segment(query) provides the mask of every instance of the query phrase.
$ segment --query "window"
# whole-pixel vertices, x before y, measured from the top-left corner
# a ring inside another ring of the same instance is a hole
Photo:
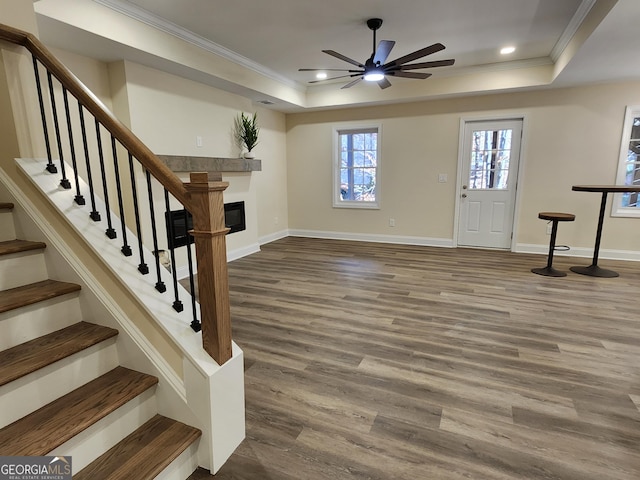
[[[365,126],[350,128],[334,128],[334,207],[363,208],[379,208],[379,194],[380,126]]]
[[[631,185],[636,186],[640,185],[640,106],[628,106],[626,110],[622,139],[616,184],[621,185]],[[620,194],[615,194],[612,210],[612,216],[636,217],[640,217],[640,205],[638,193],[624,193]]]
[[[469,189],[492,189],[503,190],[508,188],[509,168],[513,129],[505,129],[503,130],[473,130],[472,135],[472,147],[470,167]]]

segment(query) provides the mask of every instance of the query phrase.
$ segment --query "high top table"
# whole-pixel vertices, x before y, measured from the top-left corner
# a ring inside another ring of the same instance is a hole
[[[618,273],[614,271],[601,268],[597,265],[606,205],[607,200],[607,196],[609,192],[617,193],[640,192],[640,186],[610,185],[574,185],[572,191],[592,192],[599,192],[602,194],[600,211],[593,257],[592,264],[586,267],[582,266],[578,266],[570,267],[570,270],[576,273],[597,277],[609,278],[618,277]]]

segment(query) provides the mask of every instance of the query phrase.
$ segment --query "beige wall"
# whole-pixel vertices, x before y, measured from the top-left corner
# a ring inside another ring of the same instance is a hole
[[[459,98],[408,104],[287,115],[287,143],[289,195],[289,224],[291,229],[370,235],[389,235],[453,240],[460,124],[460,120],[512,116],[525,116],[525,128],[521,167],[519,210],[516,214],[518,244],[547,245],[546,224],[537,218],[538,211],[551,210],[573,212],[578,216],[575,224],[562,225],[559,241],[578,247],[592,248],[600,199],[598,194],[571,192],[573,184],[609,184],[615,181],[625,105],[640,103],[640,82]],[[343,122],[367,122],[374,121],[382,124],[381,209],[370,211],[332,208],[332,127]],[[640,251],[640,230],[636,219],[607,218],[603,243],[604,249]],[[438,183],[438,173],[448,173],[449,183]],[[396,218],[396,227],[389,227],[389,218]]]
[[[240,232],[226,238],[230,251],[243,249],[282,234],[287,228],[286,147],[284,114],[255,106],[245,98],[127,61],[120,61],[109,64],[54,48],[54,53],[114,112],[119,119],[156,153],[164,154],[222,157],[237,157],[241,152],[235,144],[232,132],[235,117],[242,111],[249,112],[257,111],[261,129],[260,141],[254,152],[262,161],[262,171],[249,174],[225,174],[224,180],[231,184],[225,195],[226,201],[235,201],[242,197],[249,198],[247,215],[254,218],[253,226],[246,232]],[[162,203],[162,190],[157,188],[154,192],[156,202]],[[146,192],[146,185],[139,174],[139,192]],[[120,162],[122,172],[128,172],[125,154]],[[161,243],[160,248],[166,248],[165,236],[160,233]],[[202,137],[202,147],[196,147],[196,136]],[[186,260],[181,258],[179,250],[178,266],[182,266]]]
[[[225,175],[223,179],[231,183],[227,195],[230,201],[234,201],[233,197],[244,193],[250,198],[256,198],[254,205],[247,205],[247,215],[257,215],[257,231],[253,232],[253,237],[239,233],[228,237],[227,241],[231,249],[241,249],[263,237],[268,237],[287,228],[286,151],[284,114],[272,111],[254,105],[248,99],[169,74],[129,62],[125,62],[128,102],[132,130],[156,153],[161,154],[212,157],[238,157],[241,152],[234,140],[233,131],[234,119],[241,112],[257,112],[260,129],[259,143],[254,152],[262,161],[262,172]],[[196,146],[196,137],[202,137],[202,147]]]

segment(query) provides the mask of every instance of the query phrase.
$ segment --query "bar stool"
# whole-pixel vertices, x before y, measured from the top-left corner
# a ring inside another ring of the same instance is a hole
[[[550,241],[548,259],[546,267],[540,268],[535,268],[531,269],[532,272],[540,275],[556,277],[563,277],[567,275],[565,272],[558,271],[552,267],[553,258],[555,246],[558,222],[570,222],[575,220],[575,215],[566,213],[550,212],[539,212],[538,218],[552,222],[552,229]]]

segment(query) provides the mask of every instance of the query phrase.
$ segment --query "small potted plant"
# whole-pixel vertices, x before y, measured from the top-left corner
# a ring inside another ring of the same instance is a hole
[[[235,128],[237,141],[239,145],[247,150],[243,155],[244,157],[250,159],[255,157],[252,151],[258,142],[259,128],[257,124],[257,113],[254,113],[253,116],[249,116],[242,113],[236,119],[236,123]]]

